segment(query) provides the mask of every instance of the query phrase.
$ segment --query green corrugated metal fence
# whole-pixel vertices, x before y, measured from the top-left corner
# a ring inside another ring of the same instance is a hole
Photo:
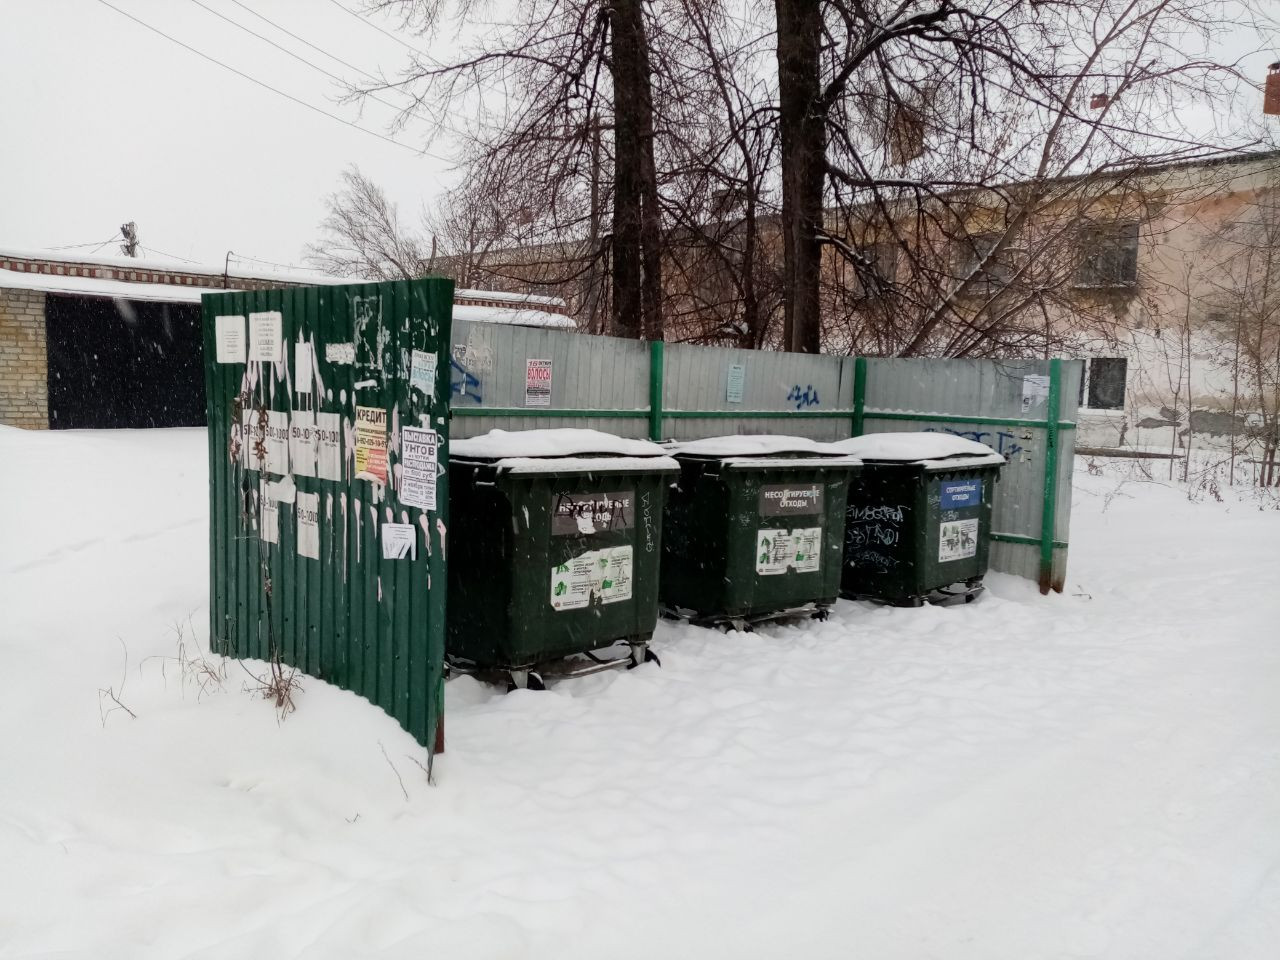
[[[434,751],[442,728],[446,573],[448,412],[452,281],[432,280],[217,294],[202,297],[210,464],[210,644],[214,651],[237,657],[269,660],[275,652],[284,663],[366,697],[388,712],[421,743]],[[433,429],[437,435],[436,509],[425,509],[424,486],[404,487],[403,432],[406,427]],[[403,534],[410,557],[385,559],[384,544]],[[379,444],[385,448],[386,484],[368,478],[377,473]],[[422,379],[429,389],[410,388],[415,350]],[[278,323],[279,349],[270,347]],[[366,476],[356,477],[357,458]]]

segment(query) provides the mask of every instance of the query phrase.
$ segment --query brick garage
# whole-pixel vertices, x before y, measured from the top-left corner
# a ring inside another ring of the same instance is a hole
[[[44,292],[18,289],[0,289],[0,423],[21,427],[42,429],[48,427],[47,381],[48,377]]]
[[[224,270],[113,257],[87,258],[48,252],[0,251],[0,424],[33,429],[173,426],[203,424],[203,384],[200,372],[199,301],[201,293],[351,282],[316,274],[253,274],[229,266]],[[493,291],[456,290],[455,313],[470,320],[574,328],[562,300]]]

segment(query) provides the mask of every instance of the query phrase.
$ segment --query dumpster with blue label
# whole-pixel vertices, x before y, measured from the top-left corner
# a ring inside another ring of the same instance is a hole
[[[988,564],[994,487],[1005,459],[984,444],[947,434],[925,432],[872,434],[831,444],[832,448],[860,458],[865,466],[850,482],[847,505],[841,595],[853,599],[872,599],[896,605],[919,606],[927,599],[934,602],[961,599],[970,601],[980,592]]]

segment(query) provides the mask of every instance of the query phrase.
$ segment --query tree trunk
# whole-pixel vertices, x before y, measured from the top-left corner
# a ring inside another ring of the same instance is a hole
[[[819,307],[820,255],[819,232],[821,226],[826,143],[825,119],[819,106],[820,78],[821,5],[813,0],[776,0],[782,187],[782,220],[784,240],[784,347],[795,352],[819,353],[821,343]]]
[[[615,335],[654,339],[662,338],[660,245],[661,235],[653,146],[653,114],[649,56],[641,0],[612,0],[610,7],[611,45],[611,66],[614,95],[615,124],[612,324]]]

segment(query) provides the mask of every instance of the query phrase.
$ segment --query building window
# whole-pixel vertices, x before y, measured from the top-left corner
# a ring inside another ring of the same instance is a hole
[[[1108,287],[1131,286],[1137,283],[1138,223],[1112,223],[1108,224],[1090,224],[1081,227],[1079,235],[1080,259],[1075,286],[1086,287]]]
[[[1127,362],[1126,358],[1093,358],[1086,361],[1084,373],[1081,382],[1080,405],[1092,409],[1124,409]]]

